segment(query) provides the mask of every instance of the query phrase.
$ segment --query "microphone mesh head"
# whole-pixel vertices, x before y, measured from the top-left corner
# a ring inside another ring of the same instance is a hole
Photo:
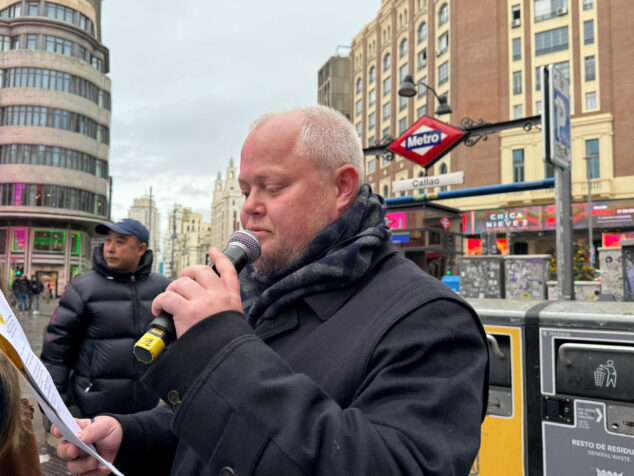
[[[238,243],[244,246],[247,249],[248,265],[259,259],[261,252],[261,246],[257,236],[253,232],[246,230],[238,230],[230,236],[227,242],[227,247],[234,243]]]

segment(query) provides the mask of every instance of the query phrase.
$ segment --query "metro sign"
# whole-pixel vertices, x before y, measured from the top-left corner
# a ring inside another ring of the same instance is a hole
[[[391,151],[408,159],[426,168],[430,167],[436,162],[458,145],[466,133],[464,130],[454,127],[428,116],[423,116],[388,147]]]

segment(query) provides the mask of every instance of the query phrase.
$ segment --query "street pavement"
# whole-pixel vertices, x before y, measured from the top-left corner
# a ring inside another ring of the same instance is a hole
[[[58,442],[44,430],[42,420],[42,414],[35,398],[23,379],[21,379],[22,397],[28,398],[35,411],[34,416],[33,425],[39,452],[42,471],[43,476],[65,476],[70,474],[66,469],[66,464],[57,457],[55,446]],[[25,333],[35,355],[39,357],[42,348],[44,332],[52,314],[57,306],[59,299],[51,300],[47,303],[43,298],[41,301],[39,314],[34,314],[30,311],[16,314],[21,326]]]

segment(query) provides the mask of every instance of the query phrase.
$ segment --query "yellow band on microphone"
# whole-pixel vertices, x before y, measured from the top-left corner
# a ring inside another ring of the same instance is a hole
[[[163,350],[165,348],[165,344],[163,337],[165,334],[165,330],[157,327],[153,327],[140,338],[136,343],[133,351],[137,359],[145,364],[153,362],[156,358]]]

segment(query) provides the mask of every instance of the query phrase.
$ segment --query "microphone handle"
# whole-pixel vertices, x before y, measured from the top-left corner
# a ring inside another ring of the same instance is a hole
[[[133,352],[137,359],[146,364],[153,362],[164,349],[168,345],[176,338],[176,333],[172,315],[166,312],[163,312],[148,324],[146,332],[134,345]],[[248,264],[248,256],[246,252],[238,246],[229,246],[223,250],[223,254],[231,261],[238,273]],[[215,273],[220,276],[213,262],[210,266]]]

